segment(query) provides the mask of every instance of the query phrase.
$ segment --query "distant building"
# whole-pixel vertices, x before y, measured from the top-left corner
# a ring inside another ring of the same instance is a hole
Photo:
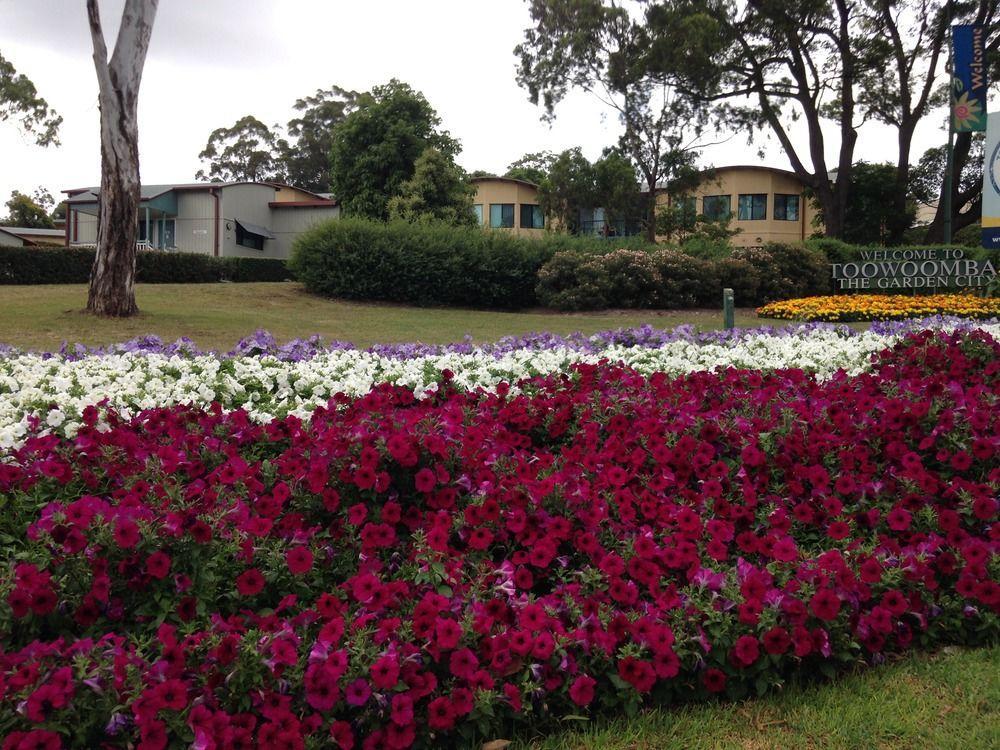
[[[476,189],[473,208],[479,225],[488,228],[507,230],[522,236],[543,236],[545,227],[545,218],[539,204],[538,185],[528,181],[504,177],[476,177],[469,180]]]
[[[260,182],[204,183],[143,185],[137,219],[137,242],[142,249],[201,253],[221,257],[237,256],[287,259],[296,236],[317,222],[340,217],[338,201],[321,195],[280,183]],[[96,186],[63,191],[66,195],[66,221],[62,243],[68,246],[95,244],[100,189]]]
[[[59,246],[64,244],[63,240],[64,234],[63,230],[59,229],[18,227],[7,226],[0,228],[0,245],[13,246]]]
[[[806,187],[792,171],[770,167],[737,165],[713,168],[696,188],[685,195],[670,195],[665,189],[657,194],[658,205],[670,205],[680,201],[690,201],[696,212],[710,218],[731,217],[730,228],[741,230],[730,241],[737,247],[760,246],[770,242],[801,243],[823,228],[813,223],[818,211],[806,193]]]

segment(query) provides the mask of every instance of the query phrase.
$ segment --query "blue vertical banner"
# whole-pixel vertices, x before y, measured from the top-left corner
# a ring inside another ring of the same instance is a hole
[[[986,130],[987,92],[987,77],[985,59],[985,33],[983,25],[954,25],[952,29],[953,53],[953,67],[951,93],[951,124],[954,132],[981,132]]]

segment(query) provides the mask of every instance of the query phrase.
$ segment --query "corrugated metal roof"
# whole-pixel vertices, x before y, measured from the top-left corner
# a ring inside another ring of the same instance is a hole
[[[62,237],[66,234],[64,229],[50,228],[34,228],[5,226],[0,228],[9,233],[26,236]]]

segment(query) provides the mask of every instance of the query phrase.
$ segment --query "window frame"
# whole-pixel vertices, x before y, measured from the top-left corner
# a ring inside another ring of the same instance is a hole
[[[709,220],[720,220],[732,217],[732,194],[718,194],[716,195],[706,195],[702,197],[702,215]],[[706,202],[710,200],[721,203],[725,198],[725,213],[710,213],[706,208]]]
[[[773,219],[777,221],[783,221],[798,222],[801,218],[801,196],[798,194],[788,194],[774,193],[774,203],[772,213]],[[789,199],[794,199],[795,213],[794,218],[788,218],[788,207]],[[782,207],[782,215],[779,217],[779,202]]]
[[[490,203],[490,228],[494,229],[507,228],[515,228],[515,211],[516,204],[512,203]],[[499,209],[500,223],[494,224],[494,208]],[[508,206],[509,208],[509,223],[506,215]]]
[[[237,220],[235,233],[236,239],[236,244],[239,246],[263,251],[264,247],[264,242],[267,238],[263,236],[244,230],[241,224]],[[251,243],[247,243],[247,238],[251,238],[255,241]]]
[[[544,229],[544,215],[539,204],[529,204],[521,203],[519,213],[519,224],[520,228],[531,229]],[[525,223],[525,209],[529,209],[529,223]]]
[[[767,193],[755,193],[751,194],[739,194],[737,210],[737,221],[759,221],[767,219]],[[743,212],[744,198],[749,198],[749,215],[744,217]],[[758,205],[760,209],[759,216],[757,211]],[[759,203],[757,199],[762,199]]]

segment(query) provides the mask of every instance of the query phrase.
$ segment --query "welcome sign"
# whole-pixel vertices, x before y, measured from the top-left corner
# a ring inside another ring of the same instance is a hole
[[[985,37],[983,25],[957,25],[952,28],[953,42],[954,68],[951,91],[952,113],[952,127],[955,132],[980,132],[986,130],[987,84],[985,61]]]
[[[866,290],[877,289],[886,290],[952,288],[978,288],[988,286],[998,273],[991,259],[981,260],[966,259],[962,248],[888,248],[883,250],[862,251],[860,261],[832,264],[833,278],[842,290]]]

